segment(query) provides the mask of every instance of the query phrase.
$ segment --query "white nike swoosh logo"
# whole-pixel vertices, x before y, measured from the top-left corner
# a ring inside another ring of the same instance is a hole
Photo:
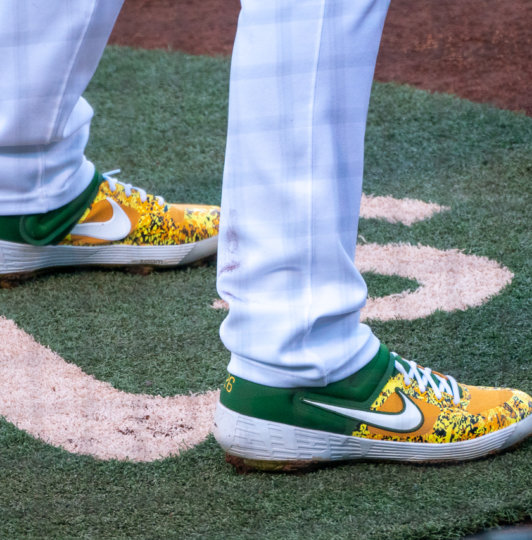
[[[348,408],[315,401],[307,399],[303,399],[304,402],[329,411],[334,412],[346,417],[363,422],[382,429],[399,432],[409,432],[417,430],[421,425],[423,421],[423,415],[415,403],[401,392],[398,392],[403,402],[403,410],[398,413],[379,413]]]
[[[78,224],[71,230],[71,234],[76,235],[80,235],[107,241],[115,241],[123,239],[130,233],[132,225],[128,216],[118,203],[109,197],[105,199],[112,205],[113,215],[109,220],[102,222],[96,222],[82,223]]]

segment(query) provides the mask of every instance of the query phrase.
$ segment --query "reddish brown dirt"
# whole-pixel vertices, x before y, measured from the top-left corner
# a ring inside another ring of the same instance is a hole
[[[474,101],[492,103],[499,107],[523,111],[532,116],[532,63],[530,59],[532,48],[532,2],[528,0],[477,0],[471,3],[460,0],[441,0],[437,2],[422,0],[392,0],[385,28],[376,73],[377,80],[409,83],[420,88],[456,94]],[[167,48],[197,54],[230,55],[240,4],[238,0],[126,0],[111,38],[112,43],[150,48]]]

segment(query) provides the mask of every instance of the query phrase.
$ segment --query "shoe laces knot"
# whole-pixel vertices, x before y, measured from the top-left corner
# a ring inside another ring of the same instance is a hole
[[[453,398],[453,404],[458,405],[460,401],[460,394],[458,385],[456,381],[453,377],[448,375],[442,376],[437,373],[433,373],[430,368],[423,368],[414,362],[404,359],[400,362],[396,358],[395,363],[395,368],[403,375],[406,386],[410,385],[411,381],[415,379],[421,392],[424,393],[429,385],[432,389],[437,399],[441,399],[443,392],[450,394]],[[410,368],[408,373],[402,362],[405,362]],[[393,353],[395,357],[399,356],[395,353]],[[436,378],[439,382],[439,385],[435,380]]]
[[[133,191],[138,192],[141,202],[144,203],[147,199],[147,195],[146,191],[141,188],[135,187],[130,184],[119,181],[115,178],[111,176],[119,173],[122,171],[119,169],[108,171],[109,172],[102,173],[102,177],[107,181],[111,192],[115,191],[117,184],[122,186],[127,197],[131,197]],[[165,203],[164,197],[159,196],[154,196],[157,202],[162,207]]]

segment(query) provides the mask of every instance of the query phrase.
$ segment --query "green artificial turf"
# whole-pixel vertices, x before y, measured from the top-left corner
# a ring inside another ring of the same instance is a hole
[[[358,463],[333,467],[302,475],[235,474],[212,437],[180,457],[144,464],[101,461],[52,448],[0,419],[0,538],[426,538],[455,538],[496,525],[517,522],[532,515],[531,442],[511,452],[471,463],[443,466]],[[530,182],[532,175],[532,118],[393,84],[375,84],[368,122],[364,192],[414,198],[450,206],[450,210],[408,227],[379,220],[361,220],[360,233],[369,243],[409,242],[490,257],[510,269],[516,276],[506,289],[481,307],[453,313],[438,312],[426,319],[370,323],[382,340],[399,353],[470,383],[515,386],[532,393],[530,334]],[[40,277],[13,290],[0,290],[0,312],[84,371],[129,392],[169,395],[217,388],[223,380],[228,356],[218,338],[218,327],[225,313],[209,306],[216,297],[214,264],[158,273],[145,276],[109,271],[74,272]],[[200,58],[160,51],[140,51],[109,47],[86,95],[96,111],[88,155],[102,171],[122,167],[122,179],[175,200],[219,203],[223,162],[229,62],[225,59]],[[371,297],[417,288],[416,281],[365,273]]]

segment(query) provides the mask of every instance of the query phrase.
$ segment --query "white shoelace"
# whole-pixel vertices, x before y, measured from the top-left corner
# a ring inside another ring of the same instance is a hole
[[[437,399],[441,399],[443,392],[452,395],[454,405],[458,405],[460,401],[460,394],[457,382],[452,376],[447,376],[443,377],[437,374],[432,372],[430,368],[422,368],[412,361],[401,359],[410,366],[408,374],[401,362],[395,361],[395,368],[403,375],[406,385],[409,386],[412,380],[416,380],[420,390],[423,394],[427,388],[427,383],[432,389]],[[435,382],[434,378],[438,379],[440,383],[438,386]]]
[[[114,192],[118,183],[123,186],[126,196],[130,197],[132,193],[132,190],[136,191],[140,196],[141,202],[145,202],[147,198],[147,192],[141,188],[136,187],[129,184],[118,181],[117,179],[112,177],[112,175],[120,173],[122,171],[119,169],[108,171],[109,172],[102,173],[102,177],[108,182],[111,192]],[[164,197],[159,196],[155,196],[157,203],[162,207],[165,203]]]

